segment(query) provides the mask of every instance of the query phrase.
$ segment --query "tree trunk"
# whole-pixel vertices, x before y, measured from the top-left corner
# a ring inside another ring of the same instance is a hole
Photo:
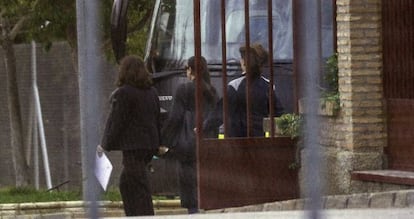
[[[13,41],[5,39],[2,46],[6,53],[5,60],[7,76],[7,83],[8,105],[10,126],[11,146],[12,155],[14,171],[15,171],[16,187],[21,187],[30,185],[30,180],[29,167],[25,158],[25,154],[23,137],[22,122],[22,118],[20,108],[18,85],[17,80],[16,59],[13,45]]]

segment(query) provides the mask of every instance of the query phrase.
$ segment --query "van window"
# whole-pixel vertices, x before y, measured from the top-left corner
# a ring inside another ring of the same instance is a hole
[[[194,33],[193,0],[161,0],[157,14],[154,18],[150,42],[147,46],[147,50],[150,50],[151,58],[157,61],[155,72],[173,70],[182,68],[187,58],[194,55]],[[209,0],[207,1],[201,1],[201,30],[202,52],[209,64],[220,64],[222,60],[221,47],[221,0]],[[280,0],[273,0],[273,28],[274,56],[275,60],[292,60],[293,54],[292,19],[292,1]],[[245,44],[244,23],[244,5],[240,1],[230,0],[226,0],[226,22],[227,52],[226,56],[228,60],[239,60],[240,56],[238,49],[240,45]],[[268,38],[267,9],[267,1],[251,1],[250,6],[250,16],[251,42],[260,42],[267,47]]]
[[[293,60],[293,52],[292,21],[291,13],[280,14],[277,10],[273,10],[272,14],[273,14],[272,24],[273,28],[273,44],[274,58],[277,60]],[[231,57],[234,56],[238,57],[238,47],[246,41],[245,38],[244,10],[237,10],[228,14],[226,21],[226,32],[227,44],[229,48]],[[264,47],[268,48],[268,29],[267,10],[251,10],[250,15],[250,41],[253,43],[261,43]],[[291,7],[290,1],[283,1],[287,8]],[[292,9],[287,9],[285,10],[289,11]],[[234,45],[237,48],[233,48]]]

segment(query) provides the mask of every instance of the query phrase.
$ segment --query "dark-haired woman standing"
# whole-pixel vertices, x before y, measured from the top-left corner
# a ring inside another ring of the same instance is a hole
[[[126,56],[121,62],[117,84],[118,88],[113,92],[110,99],[111,103],[111,108],[109,116],[107,120],[101,145],[98,145],[97,152],[117,150],[122,151],[122,157],[123,169],[120,178],[120,182],[119,186],[123,202],[125,216],[154,215],[151,192],[147,173],[148,165],[152,158],[158,151],[160,143],[160,109],[158,95],[155,88],[152,85],[152,78],[141,58],[134,56]]]
[[[264,137],[263,124],[263,118],[269,116],[269,86],[271,86],[268,79],[264,78],[262,75],[263,67],[268,61],[268,52],[259,44],[252,44],[250,48],[243,46],[239,49],[241,55],[240,64],[243,72],[241,77],[230,81],[227,87],[230,123],[229,128],[229,137],[247,137],[247,112],[246,108],[247,104],[246,96],[247,90],[246,91],[247,76],[250,80],[251,106],[252,131],[251,136],[260,137]],[[274,110],[275,116],[279,116],[284,113],[284,109],[275,92],[274,97]],[[249,64],[247,68],[247,58],[248,57]]]
[[[239,49],[241,56],[240,63],[242,70],[242,76],[231,81],[227,84],[228,106],[228,128],[229,130],[228,137],[247,137],[248,124],[247,121],[247,104],[246,93],[247,95],[246,83],[248,82],[247,78],[249,78],[250,84],[249,88],[251,97],[251,120],[252,132],[249,136],[256,137],[264,137],[263,124],[263,118],[269,116],[269,89],[270,85],[269,80],[262,76],[263,67],[268,60],[268,52],[259,44],[252,44],[250,48],[243,46]],[[207,119],[203,122],[203,129],[209,129],[213,127],[217,127],[223,123],[223,99],[221,99],[214,112],[209,114]],[[275,92],[274,94],[274,116],[279,116],[284,113],[284,109]],[[249,64],[247,68],[247,58],[248,57]]]
[[[200,72],[196,71],[195,66],[195,56],[188,59],[186,69],[186,74],[189,81],[180,85],[177,89],[173,99],[173,103],[171,111],[162,131],[165,145],[169,146],[172,153],[179,162],[179,182],[181,206],[188,209],[188,213],[198,213],[197,181],[196,162],[196,147],[194,131],[195,125],[195,93],[196,89],[195,80],[196,77],[201,77],[201,82],[203,101],[203,114],[206,115],[213,110],[216,104],[218,97],[216,90],[210,83],[210,75],[205,57],[201,57],[200,64]],[[179,133],[180,127],[185,124],[190,127],[190,130],[186,136],[184,145],[174,145],[174,141]],[[203,137],[217,137],[218,131],[216,128],[211,130],[203,130]]]

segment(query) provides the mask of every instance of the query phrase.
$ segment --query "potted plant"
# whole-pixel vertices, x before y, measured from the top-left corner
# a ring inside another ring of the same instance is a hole
[[[323,79],[324,84],[320,86],[321,92],[321,98],[318,100],[312,100],[314,101],[318,101],[316,105],[318,106],[317,111],[319,115],[328,116],[335,116],[340,108],[339,96],[338,85],[338,65],[337,54],[334,54],[328,58],[325,63],[325,73]],[[306,113],[306,107],[311,104],[310,100],[309,100],[303,98],[299,100],[299,113]]]
[[[293,139],[297,137],[299,138],[302,121],[303,120],[301,115],[296,114],[292,113],[287,113],[289,114],[284,114],[279,117],[275,117],[276,128],[280,133],[281,135],[285,136],[289,136]]]
[[[286,113],[288,114],[284,114],[279,117],[274,117],[274,125],[275,129],[274,129],[276,137],[277,136],[288,136],[292,138],[293,139],[299,137],[302,121],[302,116],[294,113]],[[266,133],[270,133],[270,120],[267,116],[267,118],[264,118],[263,124],[264,126],[264,130]]]

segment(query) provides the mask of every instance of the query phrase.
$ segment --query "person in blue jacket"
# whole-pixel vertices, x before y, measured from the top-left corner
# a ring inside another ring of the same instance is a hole
[[[246,83],[248,82],[247,78],[249,78],[250,84],[251,106],[250,115],[252,128],[250,135],[252,137],[259,137],[264,136],[263,123],[263,118],[270,116],[269,107],[269,89],[270,85],[269,80],[262,76],[263,66],[268,62],[268,52],[259,44],[253,44],[248,48],[243,46],[239,49],[241,56],[240,62],[242,70],[242,76],[229,82],[227,87],[228,103],[228,123],[229,132],[226,137],[247,137],[248,124],[247,123],[247,112]],[[221,100],[214,113],[210,114],[204,122],[203,127],[205,129],[209,129],[222,123],[222,100]],[[274,116],[279,116],[284,113],[284,109],[275,92],[274,94]],[[247,69],[247,57],[248,55],[249,64]]]

